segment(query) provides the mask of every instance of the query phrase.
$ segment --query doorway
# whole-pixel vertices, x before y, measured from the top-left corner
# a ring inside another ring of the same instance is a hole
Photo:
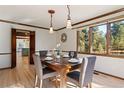
[[[35,32],[33,31],[24,30],[20,29],[12,29],[12,34],[11,49],[12,53],[11,60],[11,68],[15,68],[17,65],[18,64],[33,64],[33,61],[32,54],[35,53]]]
[[[30,64],[29,63],[30,51],[30,45],[29,47],[30,41],[30,36],[18,36],[17,34],[16,39],[16,58],[17,66],[26,65]]]

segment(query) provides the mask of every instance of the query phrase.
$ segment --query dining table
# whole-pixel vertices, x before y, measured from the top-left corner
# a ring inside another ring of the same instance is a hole
[[[60,58],[52,57],[54,59],[50,60],[45,60],[45,58],[41,58],[41,60],[42,64],[43,64],[52,69],[56,71],[57,71],[60,76],[60,86],[58,87],[63,88],[65,88],[66,87],[67,73],[73,70],[78,69],[80,68],[81,64],[79,61],[79,60],[80,59],[76,58],[78,61],[77,62],[73,62],[73,63],[68,60],[71,58],[67,58],[61,57]]]

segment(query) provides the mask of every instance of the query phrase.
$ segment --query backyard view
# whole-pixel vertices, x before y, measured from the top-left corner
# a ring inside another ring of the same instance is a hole
[[[105,25],[102,25],[98,26],[92,27],[92,44],[91,51],[92,53],[96,53],[105,54],[106,52],[106,40],[107,26]]]
[[[78,45],[79,43],[78,48],[79,53],[80,52],[84,52],[88,53],[89,49],[89,43],[88,34],[88,30],[89,29],[86,28],[82,29],[82,31],[79,31],[78,35],[79,36],[78,39],[79,37],[78,41],[79,39],[78,43],[79,41]]]
[[[119,21],[117,22],[111,23],[111,54],[117,54],[119,55],[122,54],[120,55],[124,54],[124,21]]]
[[[87,28],[82,29],[82,31],[79,31],[78,36],[78,51],[80,52],[84,52],[89,53],[89,50],[91,50],[91,53],[104,54],[108,53],[107,52],[107,48],[106,46],[107,42],[106,37],[107,39],[107,24],[103,24],[105,25],[100,25],[92,27],[91,28],[91,34],[92,32],[91,39],[92,39],[91,42],[91,49],[89,49],[89,29]],[[108,49],[110,50],[109,53],[109,54],[114,55],[120,55],[124,54],[124,21],[118,21],[116,22],[110,23],[110,38],[108,39],[110,43]]]

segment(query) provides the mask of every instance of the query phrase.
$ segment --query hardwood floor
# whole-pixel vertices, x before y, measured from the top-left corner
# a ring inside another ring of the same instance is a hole
[[[0,73],[0,87],[33,87],[34,77],[34,72],[35,74],[33,67],[34,66],[28,66],[24,65],[26,66],[17,66],[17,68],[11,69],[1,70]]]
[[[98,88],[124,88],[124,80],[110,76],[99,73],[99,75],[95,75],[94,73],[93,80],[93,87]]]
[[[19,62],[16,64],[18,64],[16,68],[12,69],[10,69],[0,70],[0,87],[3,88],[33,88],[34,86],[35,74],[34,65],[28,65],[28,62]],[[106,75],[99,73],[99,75],[94,74],[93,79],[93,88],[124,88],[124,80],[123,80],[116,78]],[[44,88],[48,88],[55,87],[54,82],[50,81],[47,79],[43,81],[43,86]],[[22,61],[27,60],[25,56],[23,59],[24,60]],[[67,85],[67,87],[71,87],[73,86]],[[21,59],[19,60],[21,61]]]

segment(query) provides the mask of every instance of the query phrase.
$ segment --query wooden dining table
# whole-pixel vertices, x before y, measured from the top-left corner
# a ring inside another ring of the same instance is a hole
[[[66,87],[66,83],[67,77],[66,78],[67,73],[73,70],[80,68],[80,63],[78,62],[74,63],[70,63],[68,60],[70,59],[68,58],[62,58],[64,57],[57,58],[53,57],[53,60],[49,60],[49,61],[44,60],[44,58],[41,59],[42,64],[43,64],[52,69],[58,72],[60,76],[60,88],[65,88]]]

